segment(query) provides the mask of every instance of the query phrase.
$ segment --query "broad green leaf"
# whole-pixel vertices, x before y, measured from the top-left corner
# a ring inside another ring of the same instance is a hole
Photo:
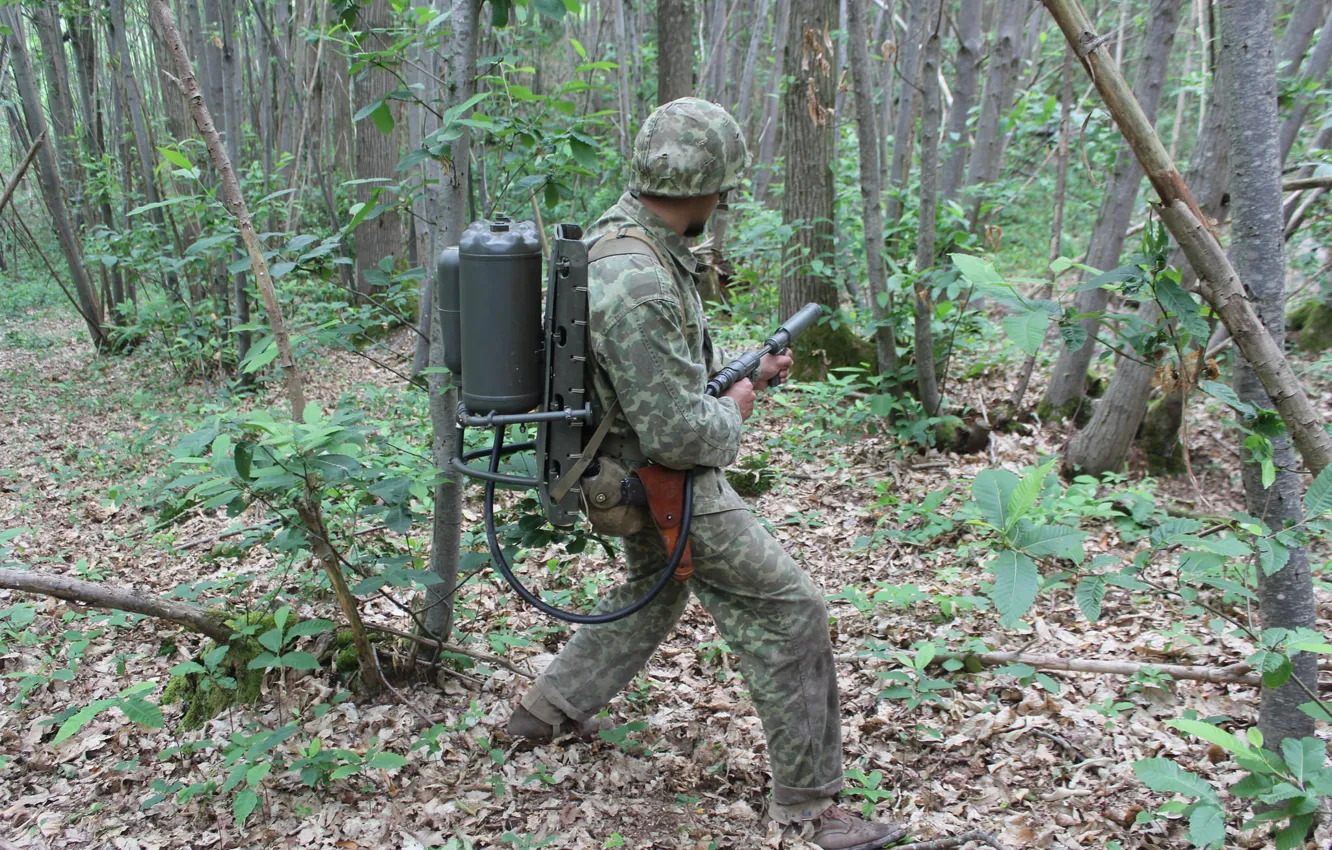
[[[272,653],[266,652],[259,654],[248,662],[247,668],[252,670],[259,669],[267,669],[279,666],[279,660],[277,656]]]
[[[233,458],[238,478],[245,480],[250,479],[251,468],[253,456],[254,444],[248,441],[241,441],[236,444]]]
[[[1005,283],[1004,279],[998,274],[992,263],[981,258],[959,253],[952,253],[950,257],[960,273],[967,281],[973,284],[1001,284]]]
[[[1252,747],[1231,734],[1211,724],[1201,721],[1185,719],[1172,719],[1165,724],[1183,732],[1194,735],[1218,746],[1232,754],[1239,755],[1251,755],[1253,751]]]
[[[1281,743],[1282,755],[1293,776],[1302,783],[1323,767],[1326,761],[1326,743],[1317,738],[1285,738]]]
[[[563,0],[530,0],[531,6],[539,13],[544,16],[558,21],[563,19],[567,13],[568,9]]]
[[[330,780],[335,781],[348,777],[360,771],[362,765],[356,764],[341,765],[330,774]]]
[[[1252,405],[1241,400],[1232,387],[1216,381],[1201,381],[1199,387],[1206,393],[1231,407],[1241,413],[1249,417],[1255,416],[1257,411]]]
[[[1197,775],[1185,770],[1171,760],[1160,758],[1151,758],[1134,762],[1132,766],[1135,774],[1148,788],[1159,793],[1180,794],[1191,797],[1201,798],[1215,805],[1217,801],[1216,791]]]
[[[306,652],[298,651],[285,654],[280,657],[280,662],[281,666],[293,669],[302,670],[307,670],[318,669],[320,665],[317,658],[313,655]]]
[[[205,667],[197,662],[193,661],[184,661],[170,668],[169,673],[174,676],[183,676],[189,674],[206,672]]]
[[[973,482],[972,493],[983,518],[990,524],[1000,529],[1008,528],[1007,511],[1010,495],[1017,486],[1020,480],[1014,473],[999,469],[986,469],[977,474]]]
[[[1085,552],[1082,545],[1086,532],[1067,526],[1054,524],[1035,527],[1023,530],[1014,541],[1014,545],[1022,549],[1035,558],[1048,557],[1058,557],[1080,564],[1085,558]]]
[[[124,700],[120,706],[121,711],[133,722],[149,728],[162,728],[164,724],[163,714],[159,706],[139,698]]]
[[[191,161],[183,154],[173,149],[159,146],[157,149],[166,160],[172,164],[182,168],[189,169],[193,168]]]
[[[283,633],[281,628],[274,628],[266,631],[258,637],[258,641],[260,644],[274,653],[279,653],[284,642],[283,637]]]
[[[392,110],[387,101],[382,101],[376,109],[372,111],[370,116],[373,123],[379,131],[385,135],[391,135],[395,127],[395,121]]]
[[[1034,357],[1041,347],[1051,321],[1050,314],[1042,310],[1030,310],[1025,312],[1006,316],[1001,321],[1001,325],[1007,334],[1023,352]]]
[[[258,805],[258,796],[253,790],[246,788],[237,794],[233,801],[233,812],[236,826],[240,828]]]
[[[1083,614],[1089,622],[1096,622],[1101,615],[1101,605],[1105,595],[1105,580],[1099,576],[1086,576],[1078,582],[1075,592],[1076,601]]]
[[[1039,574],[1035,562],[1028,556],[1022,553],[1009,550],[1000,553],[987,565],[987,569],[996,575],[992,592],[992,598],[1005,626],[1014,626],[1027,611],[1035,600],[1039,583]]]
[[[1201,315],[1198,304],[1194,301],[1193,297],[1173,281],[1165,277],[1158,277],[1155,287],[1157,299],[1177,320],[1179,325],[1195,340],[1206,338],[1209,334],[1208,322]]]
[[[1078,322],[1065,322],[1060,324],[1060,334],[1062,339],[1069,351],[1074,352],[1080,351],[1089,338],[1088,331]]]
[[[297,637],[306,637],[315,635],[331,630],[336,624],[331,621],[324,619],[310,619],[300,621],[287,631],[288,638]]]
[[[1045,478],[1058,460],[1053,459],[1026,474],[1012,491],[1009,496],[1007,506],[1007,522],[1004,528],[1010,528],[1020,518],[1026,515],[1034,505],[1041,491]]]
[[[372,756],[367,766],[371,768],[388,769],[393,769],[400,768],[408,764],[408,759],[400,755],[394,753],[381,751]]]
[[[1319,474],[1310,485],[1304,497],[1305,514],[1311,518],[1332,510],[1332,466],[1326,466]]]
[[[1225,818],[1223,810],[1217,806],[1209,805],[1200,805],[1194,809],[1189,818],[1189,837],[1192,844],[1197,847],[1218,848],[1222,846],[1225,838]]]
[[[1275,840],[1276,850],[1295,850],[1303,845],[1313,822],[1312,814],[1303,814],[1291,817],[1288,825],[1277,833]]]
[[[53,746],[58,745],[77,733],[98,714],[107,707],[104,700],[98,700],[83,708],[63,722],[52,742]]]

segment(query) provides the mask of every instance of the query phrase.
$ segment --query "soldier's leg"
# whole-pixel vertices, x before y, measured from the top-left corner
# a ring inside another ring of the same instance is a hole
[[[676,623],[689,597],[689,584],[672,581],[651,604],[630,616],[609,624],[581,626],[524,697],[523,707],[545,722],[557,726],[563,718],[555,715],[552,709],[579,723],[593,716],[633,679]],[[599,612],[622,609],[640,598],[655,584],[669,559],[658,532],[652,527],[623,540],[629,580],[607,591],[595,610]]]
[[[842,787],[843,771],[839,700],[826,608],[819,588],[746,509],[694,518],[691,538],[695,560],[694,592],[716,622],[720,632],[737,658],[767,737],[773,780],[774,814],[779,820],[800,820],[818,816]]]

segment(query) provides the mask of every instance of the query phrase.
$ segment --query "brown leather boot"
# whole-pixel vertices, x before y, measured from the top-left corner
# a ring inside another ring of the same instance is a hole
[[[507,732],[510,737],[523,738],[542,743],[565,737],[576,736],[585,742],[595,740],[600,730],[613,728],[614,724],[610,717],[594,717],[580,724],[567,718],[557,728],[537,717],[520,704],[517,704],[507,724]]]
[[[834,804],[813,820],[801,825],[804,829],[803,837],[824,850],[878,850],[901,840],[906,834],[906,829],[894,824],[878,823],[862,819]]]

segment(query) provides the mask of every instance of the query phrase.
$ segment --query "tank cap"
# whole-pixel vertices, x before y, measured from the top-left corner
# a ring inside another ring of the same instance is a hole
[[[510,219],[505,216],[499,216],[491,223],[490,228],[491,232],[506,232],[510,230]]]

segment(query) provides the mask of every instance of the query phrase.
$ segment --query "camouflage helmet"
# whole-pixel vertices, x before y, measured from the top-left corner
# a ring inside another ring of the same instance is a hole
[[[748,155],[742,131],[735,119],[721,106],[698,98],[683,97],[658,107],[646,119],[635,140],[631,162],[630,192],[670,197],[694,197],[729,191],[739,185],[741,172],[748,165]]]

